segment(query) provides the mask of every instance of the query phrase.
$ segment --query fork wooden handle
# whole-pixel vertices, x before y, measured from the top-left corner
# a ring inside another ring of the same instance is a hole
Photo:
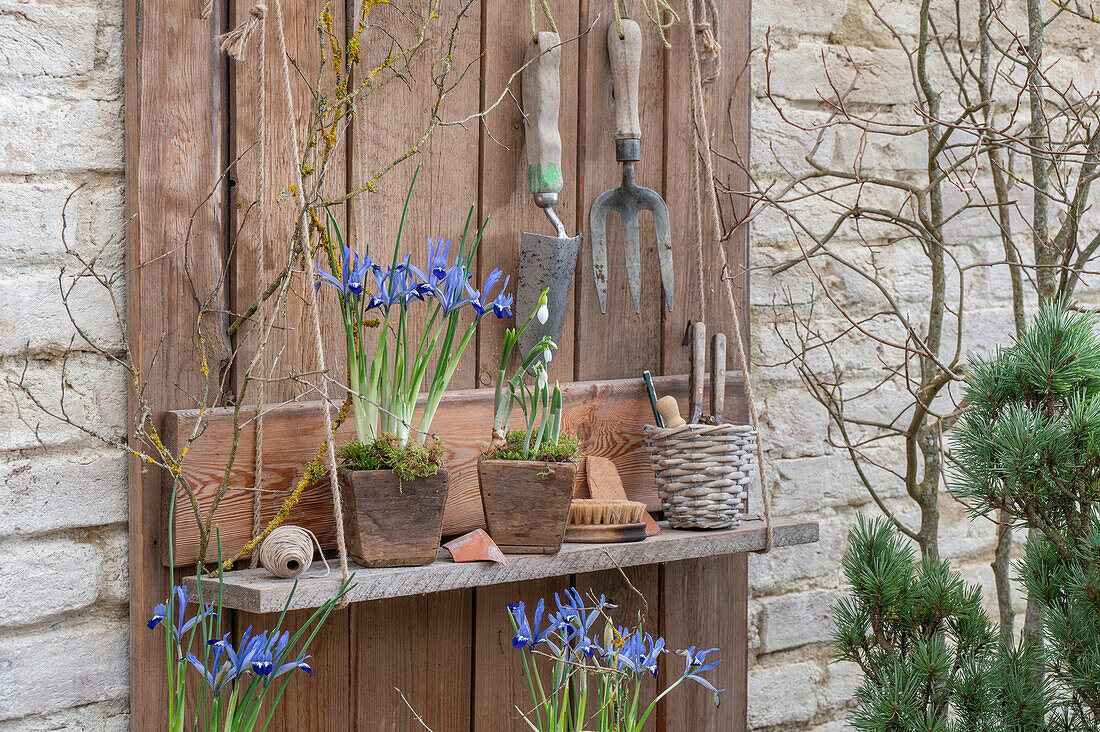
[[[642,47],[642,37],[640,28],[635,21],[623,18],[622,23],[624,37],[620,38],[614,22],[609,23],[607,42],[613,87],[614,123],[614,139],[641,139],[639,107],[639,81]]]

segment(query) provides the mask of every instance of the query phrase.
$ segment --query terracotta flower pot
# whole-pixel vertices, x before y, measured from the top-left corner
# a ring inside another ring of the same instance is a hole
[[[348,554],[364,567],[414,566],[428,564],[436,560],[440,545],[443,519],[450,477],[449,472],[441,466],[436,475],[410,480],[401,480],[390,470],[356,470],[340,467],[338,471]]]
[[[553,554],[560,550],[568,520],[579,464],[578,460],[562,462],[495,460],[482,457],[478,463],[478,473],[485,520],[488,533],[504,553],[530,553]]]

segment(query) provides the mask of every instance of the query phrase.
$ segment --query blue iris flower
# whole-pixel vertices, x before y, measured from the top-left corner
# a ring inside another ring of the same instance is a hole
[[[528,623],[525,610],[525,605],[522,601],[518,603],[508,605],[508,610],[512,614],[516,627],[516,634],[512,642],[515,648],[529,647],[533,648],[546,643],[556,655],[561,652],[556,645],[549,640],[550,635],[560,627],[552,622],[544,629],[539,630],[545,611],[545,600],[540,598],[537,604],[532,623]]]
[[[437,281],[445,278],[450,267],[448,260],[451,243],[451,239],[443,240],[442,238],[434,240],[429,235],[428,239],[429,247],[429,268],[432,275]]]
[[[193,653],[188,653],[185,660],[198,670],[214,693],[218,694],[224,686],[236,677],[233,666],[229,661],[222,663],[222,657],[226,655],[228,634],[222,639],[211,640],[207,642],[213,649],[210,665],[210,671]]]
[[[716,689],[713,684],[700,675],[716,667],[721,663],[721,659],[710,663],[706,663],[706,656],[719,649],[712,648],[696,653],[694,645],[686,650],[677,651],[678,654],[684,656],[686,660],[686,666],[683,678],[695,681],[714,693],[716,706],[720,705],[719,694],[726,689]]]
[[[418,270],[410,265],[410,256],[407,255],[404,261],[388,268],[384,271],[377,265],[371,264],[370,269],[375,279],[377,286],[377,293],[368,303],[368,309],[379,307],[389,308],[399,304],[406,305],[414,298],[423,300],[426,296],[422,288],[424,283],[422,278],[418,281]]]
[[[445,276],[440,284],[436,296],[443,308],[445,313],[449,313],[467,304],[473,304],[476,308],[476,299],[472,297],[463,297],[468,287],[468,274],[464,266],[456,264],[445,272]]]
[[[150,630],[154,628],[165,619],[167,611],[165,603],[161,603],[154,606],[153,615],[147,623],[147,626]]]
[[[663,638],[659,638],[655,641],[648,633],[643,635],[639,630],[627,638],[617,656],[624,666],[636,675],[648,672],[655,678],[658,676],[657,659],[664,649],[665,642]],[[620,631],[625,633],[625,628]]]
[[[615,606],[606,601],[605,595],[601,595],[595,606],[591,608],[586,607],[580,592],[575,588],[567,588],[565,592],[565,601],[555,592],[555,602],[559,611],[556,615],[550,616],[550,621],[561,629],[565,642],[574,644],[577,650],[585,654],[588,658],[603,657],[606,653],[589,634],[593,625],[602,615],[603,610]]]
[[[513,294],[502,292],[492,303],[492,307],[498,319],[508,319],[513,317]]]
[[[229,634],[217,641],[211,641],[211,645],[222,644],[231,667],[230,673],[233,679],[239,677],[251,668],[253,663],[268,647],[268,640],[266,632],[251,636],[252,629],[250,625],[244,633],[238,649],[234,649],[232,645],[228,643]]]
[[[319,261],[315,263],[316,272],[319,278],[315,284],[315,290],[319,290],[322,284],[326,284],[338,290],[343,297],[362,294],[367,271],[372,268],[372,263],[368,255],[364,254],[361,262],[358,250],[353,252],[346,244],[343,248],[342,263],[342,271],[338,280],[334,275],[322,269]]]
[[[503,276],[503,272],[497,268],[489,273],[482,288],[478,290],[468,285],[467,289],[472,299],[472,305],[479,317],[484,316],[491,308],[499,319],[512,318],[512,308],[513,296],[506,292],[510,276],[504,276],[500,291],[494,298],[490,299],[492,291]]]
[[[186,586],[181,585],[173,587],[174,602],[177,616],[173,625],[165,624],[167,631],[173,634],[175,638],[179,639],[192,629],[197,622],[207,617],[212,617],[216,616],[210,604],[198,610],[194,616],[188,619],[186,615],[188,602],[188,591]],[[147,625],[148,629],[153,629],[167,619],[167,608],[165,603],[161,603],[154,607],[153,614]]]
[[[421,281],[417,286],[419,291],[425,296],[432,297],[436,299],[442,307],[445,315],[475,301],[471,298],[463,297],[468,289],[467,281],[468,277],[465,267],[457,263],[442,272],[442,277],[436,277],[436,271],[430,278],[412,264],[409,268],[414,277],[419,277]]]
[[[285,631],[281,635],[273,636],[268,646],[263,649],[252,662],[252,668],[257,675],[277,677],[295,669],[300,668],[312,676],[312,670],[307,662],[308,656],[304,656],[296,660],[280,664],[288,642],[289,633]]]

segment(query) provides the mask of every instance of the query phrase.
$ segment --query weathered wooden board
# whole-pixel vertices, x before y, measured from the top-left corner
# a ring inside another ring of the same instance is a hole
[[[609,3],[599,0],[580,0],[582,24],[592,30],[582,38],[581,52],[587,66],[580,92],[585,111],[577,128],[583,151],[580,173],[584,232],[581,253],[582,268],[578,275],[576,322],[576,379],[623,378],[648,369],[655,375],[661,372],[662,337],[661,332],[662,313],[666,310],[659,275],[653,219],[648,211],[639,215],[641,276],[640,312],[636,313],[626,277],[625,250],[620,217],[616,212],[607,215],[606,242],[608,275],[606,313],[601,313],[594,283],[588,213],[595,198],[606,190],[621,186],[622,168],[616,158],[612,119],[612,88],[607,43],[608,27],[614,22]],[[643,44],[639,90],[640,119],[642,128],[641,159],[635,166],[638,185],[660,190],[664,165],[664,65],[659,41],[638,9],[637,17],[643,21]],[[683,246],[675,246],[682,233],[673,228],[674,264],[679,267],[677,288],[683,287],[685,276]],[[684,204],[673,198],[668,208]],[[679,340],[669,347],[678,348]]]
[[[495,266],[514,273],[518,265],[521,233],[551,234],[554,230],[542,212],[535,206],[527,185],[525,134],[519,76],[510,85],[511,94],[488,116],[480,131],[481,168],[480,205],[482,216],[492,216],[487,242],[480,255],[483,272]],[[470,723],[472,731],[499,732],[527,729],[515,708],[531,708],[530,692],[515,649],[511,645],[512,629],[505,607],[507,603],[525,599],[532,608],[539,597],[546,597],[568,585],[568,576],[507,585],[476,589],[475,643],[473,663],[473,691],[476,701]],[[569,234],[584,236],[585,228],[578,221],[584,213],[579,192],[582,182],[576,174],[581,141],[576,134],[579,113],[577,76],[580,65],[577,0],[550,0],[548,5],[562,38],[560,78],[561,85],[560,126],[564,186],[555,209]],[[522,64],[532,40],[529,15],[512,0],[483,0],[486,40],[483,62],[482,107],[495,103],[516,68]],[[564,382],[575,380],[575,337],[576,279],[584,269],[584,255],[580,255],[574,277],[574,289],[558,349],[550,368],[551,376]],[[494,323],[479,333],[479,380],[485,385],[491,385],[506,323]],[[539,29],[550,30],[539,13]],[[516,312],[521,319],[528,314]]]
[[[659,508],[655,485],[642,440],[643,426],[652,422],[652,414],[641,378],[565,384],[563,426],[581,439],[587,452],[615,460],[629,497]],[[449,393],[437,413],[432,429],[447,445],[452,481],[443,534],[459,534],[484,525],[475,463],[486,444],[491,422],[493,391],[476,389]],[[274,492],[262,494],[262,515],[264,522],[274,515],[320,443],[323,430],[318,403],[286,405],[267,412],[264,419],[264,485]],[[231,408],[206,413],[206,431],[192,444],[182,472],[197,495],[204,516],[223,477],[231,446],[233,415]],[[234,555],[252,536],[253,491],[241,489],[252,485],[254,433],[247,425],[243,429],[229,484],[234,488],[223,497],[215,516],[224,555]],[[328,482],[309,488],[293,511],[290,522],[312,529],[326,548],[335,546],[335,531]],[[182,488],[176,495],[175,559],[178,566],[190,565],[197,557],[199,538],[194,513]],[[198,413],[190,409],[168,413],[165,426],[165,443],[174,448],[191,432]],[[686,376],[656,378],[657,391],[686,399]],[[738,375],[728,377],[730,396],[743,393]],[[347,423],[339,434],[339,440],[352,439],[355,429]],[[241,410],[242,424],[253,417],[255,410]]]
[[[296,198],[287,192],[299,183],[277,34],[274,4],[268,4],[264,65],[265,94],[260,94],[259,28],[250,38],[240,61],[231,61],[233,119],[231,143],[234,162],[232,196],[234,247],[232,282],[233,311],[238,314],[254,303],[290,262],[297,245],[295,234]],[[250,383],[246,400],[255,404],[262,387],[267,406],[298,397],[321,385],[319,374],[292,381],[291,374],[316,374],[320,363],[314,342],[306,272],[295,262],[284,298],[271,297],[235,335],[238,356],[233,375],[238,390],[270,322],[274,320],[264,351],[250,376],[268,378],[272,381]],[[333,16],[333,32],[342,44],[345,30],[345,4],[319,0],[303,0],[282,4],[288,52],[298,148],[310,167],[321,169],[319,147],[310,148],[310,126],[316,116],[318,100],[334,95],[333,73],[320,74],[322,44],[330,42],[318,34],[318,18],[326,7]],[[334,290],[325,287],[317,294],[325,343],[324,362],[331,371],[343,374],[347,356],[341,346],[344,330],[339,319]],[[326,166],[323,196],[338,198],[346,189],[346,161],[343,149],[337,151]],[[239,1],[232,3],[231,28],[248,20],[254,3]],[[309,87],[323,78],[323,97],[315,97]],[[337,206],[331,212],[344,225],[345,208]],[[266,189],[260,190],[259,167],[262,157]],[[267,107],[261,130],[261,100]],[[261,209],[267,213],[261,226]]]
[[[707,676],[717,688],[726,690],[721,696],[721,706],[715,706],[713,695],[700,685],[691,682],[667,697],[661,716],[666,730],[705,730],[709,732],[742,731],[746,729],[747,649],[747,570],[748,554],[741,553],[664,564],[661,568],[662,587],[661,632],[670,648],[684,648],[694,645],[700,650],[715,647],[720,650],[707,660],[722,659],[722,663]],[[662,670],[661,684],[669,684],[683,672],[682,658],[667,658]]]
[[[696,219],[691,184],[696,159],[690,101],[690,48],[695,30],[684,22],[671,28],[672,51],[665,53],[665,193],[670,202],[671,227],[680,244],[676,249],[679,271],[688,275],[678,279],[674,310],[663,314],[662,372],[668,373],[687,369],[687,349],[679,346],[689,321],[703,319],[710,333],[724,331],[729,338],[728,368],[741,368],[733,331],[735,318],[740,319],[748,349],[748,228],[733,226],[745,215],[748,199],[721,198],[722,232],[716,232],[705,208],[701,255],[696,249]],[[726,688],[721,707],[715,707],[709,692],[694,683],[667,698],[660,713],[660,730],[692,729],[701,732],[740,732],[747,728],[747,555],[741,554],[665,564],[661,569],[661,630],[670,646],[719,647],[723,661],[710,679],[720,688]],[[702,87],[712,149],[746,166],[721,165],[720,184],[731,190],[747,189],[751,88],[747,67],[751,37],[747,31],[747,8],[730,8],[713,30],[721,46],[722,74]],[[724,279],[731,276],[738,309],[730,311]],[[684,21],[687,17],[686,2],[694,2],[697,15],[702,3],[686,0],[675,7]],[[663,682],[682,670],[671,664],[662,668]],[[720,248],[724,249],[730,269],[723,272]],[[713,70],[710,60],[704,60],[703,77]]]
[[[485,587],[476,590],[475,644],[473,662],[475,673],[473,689],[476,701],[470,721],[471,729],[480,732],[518,732],[531,729],[523,721],[519,711],[530,712],[534,704],[519,652],[512,645],[514,631],[506,606],[510,603],[524,602],[530,618],[539,599],[547,599],[553,608],[553,592],[561,592],[571,584],[567,575]],[[550,665],[546,658],[537,658],[536,662],[542,679],[549,679]]]
[[[252,37],[241,61],[233,63],[232,103],[235,115],[230,135],[236,162],[232,192],[234,205],[233,310],[240,313],[253,302],[288,262],[296,244],[294,240],[295,197],[280,194],[298,183],[290,124],[294,125],[303,155],[317,102],[308,88],[318,77],[322,39],[317,32],[317,19],[326,5],[333,15],[333,31],[341,41],[345,30],[345,4],[307,0],[284,4],[287,51],[302,73],[291,68],[291,86],[296,118],[289,124],[273,5],[269,3],[264,59],[259,59],[259,31]],[[270,320],[275,319],[264,352],[251,376],[271,378],[270,383],[251,382],[245,398],[255,404],[262,396],[265,407],[301,396],[320,385],[320,374],[297,381],[287,379],[288,374],[317,373],[320,362],[312,337],[312,312],[303,297],[309,293],[307,274],[295,265],[285,298],[269,300],[235,336],[239,354],[232,385],[239,390]],[[345,701],[353,695],[349,639],[351,611],[335,611],[310,647],[316,678],[296,675],[289,684],[268,729],[272,732],[303,729],[348,729],[354,727],[354,712]],[[329,317],[335,306],[333,292],[326,287],[318,293],[325,346],[324,364],[340,374],[347,359],[339,345],[343,330],[338,318]],[[346,159],[342,149],[327,165],[325,194],[334,198],[345,191]],[[233,618],[238,637],[247,626],[270,627],[273,618],[241,612]],[[231,23],[233,27],[249,18],[253,2],[233,2]],[[266,75],[266,129],[261,129],[259,75],[261,62]],[[267,142],[263,153],[266,187],[259,188],[260,133]],[[297,627],[309,617],[302,612],[290,615],[291,627]],[[332,213],[343,223],[346,211],[335,206]],[[261,199],[268,215],[260,228]],[[259,425],[255,420],[246,428],[253,436]],[[330,74],[324,94],[333,95]],[[251,451],[241,456],[251,462],[256,457]],[[315,159],[309,166],[320,168]]]
[[[483,61],[482,108],[496,104],[506,90],[510,93],[487,115],[480,129],[481,169],[490,173],[480,177],[480,216],[491,221],[480,254],[482,276],[495,267],[514,275],[510,286],[517,285],[521,232],[552,236],[555,230],[543,212],[536,206],[529,191],[520,75],[512,76],[525,62],[525,54],[532,43],[530,18],[526,12],[515,12],[515,0],[482,0],[485,11],[485,36],[496,41],[486,45]],[[561,136],[564,186],[555,210],[571,237],[585,229],[576,225],[579,183],[575,175],[577,163],[577,52],[579,45],[575,0],[553,0],[549,5],[561,38],[560,97],[559,131]],[[484,323],[478,333],[479,350],[482,354],[479,386],[492,385],[506,327],[515,327],[510,321]],[[574,380],[574,298],[571,299],[558,349],[550,367],[550,377],[564,382]],[[549,30],[539,12],[540,30]],[[517,312],[520,322],[530,314]]]
[[[124,5],[126,212],[126,323],[131,356],[141,372],[140,383],[145,400],[155,410],[192,406],[204,387],[196,324],[201,299],[213,292],[225,265],[226,199],[224,186],[217,185],[227,157],[224,143],[228,120],[225,62],[214,50],[216,36],[224,31],[225,2],[215,0],[211,19],[200,18],[202,3],[126,0]],[[167,728],[163,636],[148,632],[144,625],[154,605],[163,601],[168,592],[168,575],[160,561],[162,549],[160,474],[132,457],[129,468],[129,559],[131,722],[136,731]],[[216,314],[209,314],[202,328],[215,365],[224,353]],[[133,392],[130,397],[130,413],[138,412]],[[224,311],[224,301],[214,300],[214,309]]]
[[[470,732],[471,693],[473,590],[458,590],[351,605],[353,622],[350,647],[355,669],[354,692],[351,701],[355,708],[353,723],[346,729],[412,732],[424,730],[416,715],[435,732]]]
[[[308,651],[313,674],[293,673],[267,730],[331,730],[354,729],[354,707],[348,703],[354,696],[350,669],[354,668],[352,649],[349,641],[351,637],[351,609],[333,611],[313,641]],[[234,638],[239,639],[246,628],[251,626],[254,633],[272,629],[279,618],[274,614],[259,615],[242,612],[236,612]],[[301,610],[287,613],[283,627],[292,632],[306,624],[313,610]]]
[[[459,12],[466,12],[461,31],[447,61],[451,70],[447,94],[437,112],[443,120],[460,119],[477,112],[479,88],[478,73],[465,73],[471,63],[476,68],[482,47],[479,1],[466,6],[466,0],[442,0],[438,16],[427,23],[424,43],[401,79],[383,70],[372,78],[349,132],[348,184],[352,191],[367,185],[377,173],[407,150],[416,149],[418,153],[381,178],[374,190],[352,200],[348,207],[350,241],[378,261],[388,264],[394,252],[402,204],[416,166],[421,165],[399,248],[423,261],[427,256],[428,238],[451,238],[456,247],[468,212],[476,206],[479,175],[476,131],[460,126],[436,128],[425,145],[418,140],[431,123],[437,89],[432,82],[441,71],[437,60],[449,55],[443,43]],[[424,729],[401,697],[437,732],[469,730],[473,592],[465,591],[351,606],[354,714],[349,729],[381,729],[410,732]],[[409,48],[415,41],[430,4],[418,1],[401,0],[374,6],[361,45],[364,57],[357,84],[391,52],[390,36]],[[455,389],[476,387],[477,348],[470,344],[450,384]],[[348,15],[354,20],[359,16],[359,0],[347,0]],[[332,532],[331,510],[322,510],[329,536]],[[318,495],[327,497],[328,486],[321,486]],[[366,337],[373,342],[379,332],[369,331]]]
[[[373,6],[361,46],[364,50],[357,82],[362,83],[392,50],[391,38],[412,49],[422,28],[425,39],[410,59],[408,69],[399,58],[391,69],[379,71],[362,90],[356,117],[349,131],[349,190],[371,188],[348,203],[350,241],[385,267],[392,261],[401,222],[401,209],[415,173],[416,181],[401,237],[400,253],[413,253],[413,261],[426,261],[429,239],[452,239],[454,257],[471,209],[470,239],[476,231],[479,175],[476,118],[464,125],[444,124],[475,115],[479,107],[478,57],[481,52],[481,3],[475,0],[444,0],[435,5],[419,0],[399,0]],[[470,343],[451,382],[452,389],[476,387],[477,348]],[[434,108],[440,95],[435,84],[442,71],[444,57],[450,71],[445,84],[447,88],[438,109]],[[462,12],[461,28],[448,58],[447,36]],[[360,0],[348,0],[349,15],[357,19]],[[440,119],[426,142],[420,142],[433,123],[433,113]],[[435,19],[426,19],[430,7],[439,7]],[[376,181],[379,172],[400,160],[396,166]],[[367,340],[377,339],[377,331],[369,330]],[[416,154],[402,160],[410,149]]]
[[[173,244],[222,165],[257,137],[255,70],[244,61],[229,71],[214,47],[215,37],[249,12],[251,2],[216,0],[211,20],[200,19],[201,4],[126,0],[127,203],[134,220],[128,233],[130,342],[147,372],[146,394],[157,410],[189,407],[195,387],[194,305],[181,263],[203,278],[215,277],[230,256],[227,313],[246,301],[257,285],[254,229],[232,241],[236,226],[222,190],[199,219],[190,251],[172,253]],[[656,275],[652,228],[643,216],[643,313],[635,315],[625,282],[617,216],[609,229],[610,286],[607,315],[601,315],[594,294],[587,234],[588,207],[596,194],[620,182],[609,131],[609,86],[605,40],[610,6],[595,0],[549,0],[563,38],[583,37],[563,49],[562,130],[567,181],[561,211],[569,233],[583,233],[571,318],[554,371],[560,380],[632,378],[643,368],[668,375],[686,371],[686,351],[679,345],[686,320],[702,318],[693,241],[687,19],[686,0],[672,0],[682,20],[672,30],[673,51],[663,52],[653,28],[643,22],[643,157],[637,180],[663,193],[672,215],[677,281],[675,311],[665,312]],[[502,604],[515,598],[537,599],[571,583],[631,599],[621,573],[610,565],[595,573],[591,562],[556,576],[421,596],[363,602],[335,614],[314,648],[317,677],[294,681],[270,729],[423,729],[392,687],[398,686],[435,732],[522,730],[511,706],[527,698]],[[523,136],[516,101],[508,97],[493,114],[444,129],[412,159],[343,213],[354,241],[380,256],[391,249],[402,195],[416,162],[425,162],[402,249],[417,251],[428,235],[456,236],[469,206],[492,218],[478,267],[479,280],[494,266],[514,265],[521,231],[543,231],[544,221],[522,186]],[[747,556],[737,554],[624,569],[648,601],[648,620],[674,644],[705,643],[723,647],[718,685],[729,685],[720,710],[713,710],[699,687],[676,693],[661,709],[657,729],[732,730],[744,729]],[[164,728],[163,647],[143,630],[143,617],[167,590],[163,556],[163,490],[158,476],[135,462],[131,468],[131,580],[133,729]],[[526,10],[498,0],[475,0],[451,65],[468,79],[450,91],[440,111],[443,120],[463,119],[496,97],[528,35]],[[422,129],[431,92],[399,80],[378,89],[347,132],[346,186],[357,188]],[[724,3],[717,34],[723,49],[723,76],[706,91],[714,148],[747,162],[749,3]],[[294,479],[321,439],[318,407],[295,404],[267,415],[265,443],[283,446],[264,453],[265,483],[281,490]],[[734,272],[721,273],[713,231],[703,240],[708,329],[733,332],[720,277],[743,274],[748,241],[743,229],[724,242]],[[594,430],[587,437],[630,475],[644,469],[645,457],[619,433],[638,439],[649,410],[642,398],[612,431]],[[503,324],[491,323],[469,349],[452,386],[459,390],[490,385]],[[275,339],[287,345],[278,365],[284,370],[312,364],[302,305],[293,296]],[[362,43],[365,61],[386,50],[385,33],[408,33],[421,0],[378,5],[376,36]],[[316,2],[285,5],[290,52],[307,67],[314,55]],[[227,428],[224,423],[195,446],[191,465],[204,491],[215,486]],[[277,119],[282,90],[268,87],[269,126],[278,125],[269,150],[272,196],[285,184],[286,126]],[[227,527],[236,526],[238,547],[251,531],[252,493],[233,490],[218,515],[224,540]],[[332,542],[331,507],[326,485],[311,490],[292,520],[322,522],[325,541]],[[481,523],[473,477],[448,512],[455,531]],[[460,435],[470,468],[488,430],[457,419],[437,426]],[[237,490],[252,486],[253,424],[246,425],[232,484]],[[251,155],[235,171],[232,203],[258,200]],[[339,369],[343,357],[335,322],[324,321],[328,365]],[[437,37],[430,34],[413,76],[429,81]],[[239,611],[234,623],[269,627],[274,618]],[[744,419],[740,384],[731,384],[729,414]],[[445,0],[435,33],[449,23],[460,0]],[[265,270],[270,274],[284,242],[268,240]],[[718,177],[736,189],[744,175],[728,164]],[[354,19],[359,0],[335,4],[333,14]],[[268,82],[276,82],[274,37],[268,36]],[[294,392],[285,382],[268,389],[268,403]],[[173,412],[166,426],[179,432],[192,417]],[[723,202],[727,225],[735,219],[743,201]],[[262,501],[265,519],[283,499],[274,493]],[[622,396],[613,390],[596,396],[603,408]],[[745,303],[747,280],[739,276],[737,299]],[[574,410],[593,409],[578,392]],[[666,673],[674,673],[679,658],[669,657]],[[180,522],[194,522],[189,510],[178,512]],[[239,383],[241,366],[235,364],[230,383]],[[211,327],[207,343],[225,340]],[[237,336],[249,352],[247,328]],[[642,21],[636,1],[628,8]]]
[[[662,373],[678,373],[688,369],[688,350],[680,345],[690,320],[705,320],[709,333],[724,331],[728,336],[728,367],[741,368],[733,330],[735,316],[740,318],[748,349],[748,318],[744,306],[748,301],[748,225],[735,226],[747,213],[749,197],[719,196],[723,230],[716,233],[705,194],[709,181],[700,176],[704,197],[702,252],[697,249],[693,177],[696,160],[695,131],[692,122],[689,49],[696,31],[681,21],[670,30],[671,51],[665,54],[666,75],[665,82],[666,105],[664,190],[668,199],[679,276],[674,309],[663,314]],[[740,192],[748,189],[749,135],[751,88],[747,66],[751,41],[739,13],[748,10],[733,8],[723,11],[722,21],[713,29],[721,48],[721,74],[708,83],[714,60],[704,57],[702,89],[710,138],[705,142],[717,153],[738,161],[743,168],[714,159],[721,187]],[[738,312],[730,310],[724,278],[732,278]],[[684,22],[687,18],[686,2],[695,2],[697,18],[703,4],[696,0],[681,0],[676,8]],[[720,248],[725,251],[730,270],[723,272]]]
[[[641,542],[609,544],[564,544],[560,552],[552,555],[512,555],[506,565],[484,562],[455,564],[443,549],[435,563],[419,567],[356,568],[355,587],[347,594],[351,603],[564,576],[574,574],[755,551],[763,549],[766,529],[762,520],[750,520],[735,528],[707,531],[673,530],[663,523],[661,532]],[[261,568],[226,573],[223,594],[225,606],[255,612],[279,612],[291,597],[295,580],[278,579]],[[330,572],[326,577],[323,563],[315,562],[301,578],[289,604],[290,609],[317,607],[335,594],[341,583],[339,572]],[[793,519],[778,519],[773,522],[775,547],[817,542],[818,523]],[[218,591],[218,579],[204,578],[203,593],[207,596]]]

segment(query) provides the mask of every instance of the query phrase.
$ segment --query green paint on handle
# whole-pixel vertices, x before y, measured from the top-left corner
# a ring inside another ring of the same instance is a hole
[[[563,189],[563,172],[561,166],[553,163],[528,165],[529,179],[529,189],[531,193],[556,192]]]

